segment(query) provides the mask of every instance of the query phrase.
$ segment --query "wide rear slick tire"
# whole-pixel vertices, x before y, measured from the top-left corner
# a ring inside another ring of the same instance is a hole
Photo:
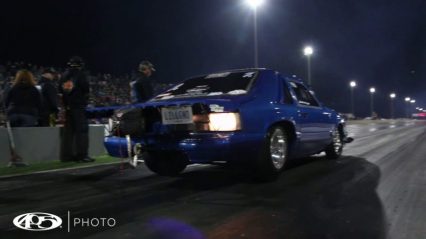
[[[266,135],[264,144],[259,157],[255,162],[254,168],[255,174],[255,178],[257,181],[266,182],[275,180],[283,170],[288,159],[288,153],[289,139],[288,134],[283,127],[276,126],[270,129]]]
[[[340,129],[336,127],[333,131],[332,134],[332,140],[333,140],[331,144],[327,146],[327,147],[325,150],[326,156],[328,159],[332,159],[334,160],[339,159],[343,152],[343,144],[344,146],[343,139],[343,135]]]
[[[159,175],[164,176],[177,176],[187,167],[188,163],[187,159],[182,154],[168,153],[149,153],[145,152],[142,156],[144,160],[146,166],[153,172]]]

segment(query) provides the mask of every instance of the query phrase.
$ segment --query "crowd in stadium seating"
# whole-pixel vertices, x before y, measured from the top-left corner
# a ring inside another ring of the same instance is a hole
[[[132,78],[132,74],[128,74],[120,76],[115,76],[111,74],[98,74],[96,75],[90,74],[90,87],[91,89],[89,103],[88,107],[94,107],[111,106],[128,104],[131,102],[130,97],[130,83]],[[8,62],[5,64],[0,64],[0,103],[2,102],[2,98],[4,91],[14,80],[16,72],[21,69],[27,69],[33,73],[36,79],[40,79],[43,71],[47,68],[52,69],[56,72],[55,77],[55,84],[58,84],[59,80],[66,69],[59,67],[45,67],[33,64],[22,62]],[[169,85],[156,83],[154,86],[156,92],[158,92],[170,86]],[[3,105],[1,105],[0,114],[0,122],[2,119],[1,113],[2,114],[4,110]]]
[[[129,83],[131,78],[130,75],[126,75],[118,77],[110,74],[99,74],[90,76],[91,96],[90,94],[89,106],[95,107],[100,106],[108,106],[126,104],[130,103],[130,99],[129,92],[130,92]],[[16,62],[14,63],[8,63],[5,65],[0,65],[0,87],[2,90],[6,88],[8,84],[13,81],[17,70],[24,68],[30,70],[34,74],[37,79],[40,79],[41,74],[46,67],[38,66],[39,65],[26,64],[22,62]],[[58,80],[66,69],[55,67],[53,68],[57,72],[56,77]]]
[[[121,105],[130,103],[130,83],[132,76],[128,74],[120,76],[116,76],[109,74],[98,74],[96,75],[91,75],[90,78],[91,94],[89,102],[89,106],[93,107]],[[42,72],[46,67],[20,62],[9,62],[5,64],[0,64],[0,94],[4,88],[5,89],[7,84],[10,84],[13,80],[17,71],[24,68],[29,70],[34,74],[37,79],[40,79]],[[58,80],[65,71],[65,68],[55,67],[47,67],[52,68],[57,72],[56,76]],[[155,86],[155,91],[157,92],[169,86],[168,84],[161,84],[157,83]]]

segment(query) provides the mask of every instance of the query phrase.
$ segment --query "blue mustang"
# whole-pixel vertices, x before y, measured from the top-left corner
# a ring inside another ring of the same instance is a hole
[[[328,158],[337,159],[341,155],[344,144],[353,140],[346,137],[344,120],[335,111],[323,106],[301,80],[283,75],[273,70],[265,69],[243,69],[223,72],[191,78],[166,91],[147,102],[129,107],[115,112],[112,134],[105,138],[105,145],[110,156],[142,158],[149,169],[157,174],[170,176],[180,174],[188,164],[209,164],[220,162],[238,163],[251,166],[257,177],[264,179],[274,179],[283,169],[286,162],[291,158],[299,158],[325,152]]]

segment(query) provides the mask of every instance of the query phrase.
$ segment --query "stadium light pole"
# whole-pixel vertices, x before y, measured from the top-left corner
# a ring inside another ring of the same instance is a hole
[[[390,96],[391,101],[390,102],[391,119],[394,119],[394,99],[396,98],[396,94],[395,93],[391,93]]]
[[[355,117],[355,110],[354,95],[354,89],[357,85],[358,84],[354,81],[352,81],[350,82],[351,98],[351,112]]]
[[[253,9],[254,15],[254,64],[255,68],[258,68],[259,66],[258,51],[258,35],[257,30],[258,32],[257,19],[257,11],[259,7],[263,4],[264,4],[264,0],[246,0],[247,4]]]
[[[313,47],[309,46],[306,46],[304,49],[304,54],[307,58],[307,67],[308,83],[311,87],[312,86],[311,71],[311,56],[313,55],[314,51]]]
[[[409,112],[410,110],[409,115],[410,119],[412,116],[412,114],[414,110],[412,109],[414,109],[414,105],[416,102],[416,100],[412,99],[411,98],[410,104],[411,102],[411,107],[409,107]]]
[[[374,110],[374,94],[376,91],[377,90],[373,87],[371,87],[370,90],[370,103],[371,115],[373,118]]]
[[[406,105],[406,117],[409,118],[409,106],[411,99],[410,97],[406,97],[405,99]]]

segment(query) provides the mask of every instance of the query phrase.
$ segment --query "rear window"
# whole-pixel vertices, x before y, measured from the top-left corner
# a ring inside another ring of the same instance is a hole
[[[207,96],[230,95],[238,95],[247,94],[250,90],[258,74],[258,71],[245,71],[243,72],[225,72],[212,74],[187,80],[182,83],[155,97],[154,100],[163,100],[175,98],[186,98]]]

